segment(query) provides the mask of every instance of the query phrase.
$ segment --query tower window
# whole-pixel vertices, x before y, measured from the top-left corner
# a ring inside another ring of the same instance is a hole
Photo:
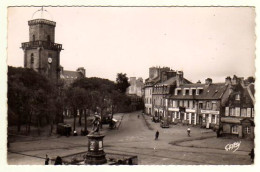
[[[31,57],[31,64],[35,63],[34,62],[34,54],[32,52]]]
[[[50,35],[47,35],[47,41],[50,42]]]
[[[33,43],[35,40],[35,35],[33,35]]]

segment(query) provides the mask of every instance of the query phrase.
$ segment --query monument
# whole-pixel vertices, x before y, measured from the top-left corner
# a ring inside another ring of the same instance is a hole
[[[88,140],[88,151],[86,155],[85,164],[94,165],[98,165],[105,164],[107,161],[106,156],[105,158],[106,154],[103,149],[103,138],[106,136],[102,134],[101,135],[99,131],[100,123],[99,119],[96,115],[95,118],[92,123],[93,123],[93,130],[88,136],[87,134]]]

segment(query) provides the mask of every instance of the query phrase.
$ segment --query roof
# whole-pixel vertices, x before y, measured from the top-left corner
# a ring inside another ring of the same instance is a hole
[[[163,82],[156,84],[159,85],[171,85],[176,83],[177,78],[175,77],[173,77]]]
[[[251,99],[253,104],[255,103],[255,98],[254,94],[255,96],[255,91],[254,84],[252,83],[247,86],[247,91]]]
[[[74,71],[70,71],[64,70],[62,74],[60,75],[64,76],[62,77],[66,79],[67,78],[73,79],[71,78],[75,79],[82,76],[81,75],[79,72]]]
[[[194,88],[196,89],[201,88],[202,92],[198,95],[195,94],[191,95],[188,94],[184,95],[182,91],[181,94],[175,95],[175,91],[170,97],[169,95],[169,98],[178,99],[193,99],[208,100],[212,100],[221,99],[228,86],[223,83],[213,84],[208,85],[204,84],[196,83],[194,84],[184,84],[176,88],[181,88],[181,90],[184,90],[186,88],[191,89],[189,88]]]

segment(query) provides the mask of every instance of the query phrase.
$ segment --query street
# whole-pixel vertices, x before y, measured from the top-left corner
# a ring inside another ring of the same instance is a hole
[[[108,129],[108,125],[103,125],[101,132],[105,134],[104,143],[104,151],[107,153],[117,153],[134,155],[138,155],[138,164],[145,165],[200,165],[198,164],[205,165],[207,164],[212,165],[247,165],[251,164],[250,158],[248,154],[253,146],[253,141],[242,139],[238,139],[216,138],[216,133],[211,130],[199,128],[200,127],[191,127],[191,137],[188,137],[186,131],[188,127],[180,125],[171,125],[170,128],[161,128],[159,123],[153,123],[148,115],[142,115],[140,111],[137,112],[120,114],[115,114],[114,117],[119,121],[118,124],[117,129],[112,130]],[[87,136],[72,136],[68,137],[62,136],[48,136],[50,137],[42,136],[43,137],[21,140],[17,139],[13,142],[11,142],[8,152],[8,164],[18,165],[23,164],[34,164],[43,165],[45,156],[47,153],[50,158],[54,158],[57,156],[66,156],[85,151],[87,151]],[[238,141],[241,141],[240,147],[235,151],[226,151],[225,148],[226,144],[231,144]],[[155,133],[158,129],[159,133],[159,139],[155,140]],[[138,113],[140,117],[138,119]]]

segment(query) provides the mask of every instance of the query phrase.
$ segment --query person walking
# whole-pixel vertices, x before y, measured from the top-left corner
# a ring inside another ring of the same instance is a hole
[[[158,140],[159,135],[159,131],[157,130],[155,134],[155,140]]]
[[[47,154],[46,153],[45,164],[45,165],[49,165],[49,159]]]
[[[187,133],[190,138],[190,136],[191,130],[188,126]]]

